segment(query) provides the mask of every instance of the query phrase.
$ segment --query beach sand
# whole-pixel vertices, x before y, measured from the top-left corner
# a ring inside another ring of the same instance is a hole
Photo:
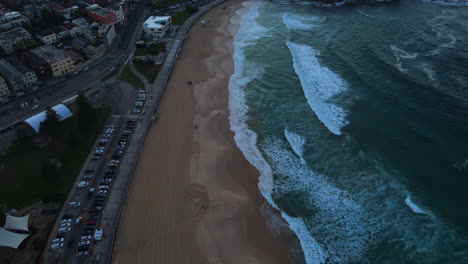
[[[259,209],[266,203],[258,190],[258,171],[249,164],[235,144],[229,125],[228,94],[228,81],[233,71],[232,44],[233,34],[238,26],[239,16],[245,10],[239,1],[229,1],[208,12],[191,29],[182,49],[159,108],[159,117],[150,129],[122,215],[114,248],[113,263],[123,264],[132,263],[269,263],[291,263],[286,243],[267,228],[267,220]],[[194,84],[188,85],[189,79]]]

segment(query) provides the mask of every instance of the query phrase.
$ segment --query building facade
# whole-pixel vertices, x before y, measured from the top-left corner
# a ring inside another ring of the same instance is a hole
[[[31,47],[34,43],[32,38],[28,31],[23,28],[17,28],[9,31],[0,33],[0,48],[3,53],[7,55],[12,53],[21,48],[27,49]]]
[[[1,76],[0,79],[0,98],[3,98],[9,96],[11,94],[5,81]]]
[[[89,16],[91,16],[94,20],[100,24],[114,24],[118,22],[119,21],[117,15],[113,12],[107,9],[103,8],[98,5],[94,4],[86,8],[86,10]]]
[[[53,44],[57,42],[57,37],[55,33],[51,30],[47,29],[44,30],[36,33],[36,36],[44,43],[42,44],[48,45]]]
[[[166,33],[168,31],[171,29],[172,21],[170,16],[151,16],[144,22],[143,27],[143,29],[147,38],[153,39],[162,38]]]
[[[31,52],[40,58],[48,63],[52,72],[53,77],[58,77],[66,75],[71,73],[75,71],[75,67],[74,67],[72,59],[68,56],[59,50],[50,45],[45,45],[31,50]]]
[[[111,45],[115,39],[117,35],[115,29],[114,25],[102,25],[98,30],[98,36],[103,39],[106,44],[107,45]]]
[[[26,88],[26,84],[24,82],[23,75],[15,68],[11,65],[4,59],[0,59],[0,75],[6,82],[11,92],[15,93],[22,90]]]
[[[6,61],[19,72],[22,74],[23,78],[23,82],[27,88],[35,86],[38,82],[38,79],[34,71],[21,62],[18,58],[12,56],[7,58],[6,57]]]
[[[9,12],[11,13],[7,13],[0,17],[0,31],[4,31],[20,27],[24,27],[25,26],[30,25],[30,20],[25,16],[18,12]]]

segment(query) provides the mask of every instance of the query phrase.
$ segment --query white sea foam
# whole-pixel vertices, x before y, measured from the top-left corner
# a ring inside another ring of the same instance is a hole
[[[304,149],[305,138],[295,133],[291,132],[287,129],[285,129],[284,132],[285,136],[296,155],[300,157],[302,162],[305,163],[304,159],[302,158]]]
[[[287,44],[293,58],[294,69],[299,78],[309,105],[321,122],[335,135],[341,135],[341,129],[349,123],[346,119],[345,111],[340,107],[329,102],[332,97],[339,94],[347,89],[347,84],[341,77],[327,68],[321,65],[317,57],[318,53],[312,47],[288,41]]]
[[[361,10],[357,8],[355,9],[361,14],[368,17],[375,18],[375,16],[373,16],[364,12]]]
[[[291,217],[281,211],[272,199],[273,185],[273,174],[271,168],[257,147],[257,135],[246,125],[248,107],[245,101],[245,94],[243,89],[249,82],[255,78],[251,71],[245,70],[248,66],[242,49],[254,40],[258,38],[258,35],[251,35],[252,31],[259,33],[263,29],[254,21],[258,15],[258,9],[261,5],[250,6],[250,10],[241,18],[241,25],[239,30],[235,37],[234,44],[234,58],[235,70],[229,81],[229,102],[230,118],[229,116],[231,130],[235,133],[234,137],[236,144],[250,163],[258,169],[260,173],[259,182],[259,188],[262,194],[270,205],[275,209],[279,210],[291,229],[298,237],[305,256],[307,264],[316,264],[324,263],[324,255],[323,251],[309,232],[302,220]]]
[[[278,197],[294,193],[295,198],[306,202],[306,207],[314,210],[314,215],[310,222],[301,227],[302,231],[309,230],[307,235],[313,238],[316,243],[308,243],[307,250],[316,257],[313,263],[326,259],[325,263],[354,263],[361,259],[373,234],[376,233],[376,226],[368,224],[367,215],[364,209],[352,199],[351,195],[337,187],[328,180],[326,176],[313,172],[301,160],[302,156],[298,157],[289,151],[281,140],[275,139],[265,143],[261,146],[273,167],[273,172],[278,176],[275,181],[274,190],[274,195]],[[291,146],[294,150],[300,146]],[[302,226],[296,222],[296,228]],[[317,249],[318,244],[322,250]]]
[[[411,210],[415,213],[422,214],[426,214],[426,212],[417,205],[411,200],[410,196],[407,196],[405,200],[405,202]]]
[[[420,68],[425,75],[426,75],[428,79],[432,81],[436,81],[436,77],[435,76],[436,74],[432,66],[426,63],[424,63],[420,65]]]
[[[402,63],[401,59],[405,59],[410,60],[417,58],[419,54],[417,53],[410,53],[403,50],[394,45],[390,45],[391,50],[392,50],[394,55],[396,58],[396,66],[400,72],[405,72],[409,71],[407,69],[403,67],[403,63]]]
[[[468,6],[468,1],[466,0],[423,0],[424,2],[436,4],[442,5],[457,6]]]
[[[287,13],[289,14],[284,14],[282,18],[284,25],[290,30],[307,30],[317,26],[319,25],[315,23],[319,23],[325,21],[326,17],[318,16],[302,16],[295,14],[296,15],[291,14]]]

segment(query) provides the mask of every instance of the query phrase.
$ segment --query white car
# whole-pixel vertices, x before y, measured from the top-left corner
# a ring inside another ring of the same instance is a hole
[[[57,239],[53,239],[52,241],[55,245],[55,243],[60,243],[64,241],[64,238],[55,238]]]
[[[75,224],[80,224],[82,219],[84,218],[80,216],[81,217],[79,217],[75,220]]]
[[[67,219],[63,219],[61,222],[61,224],[67,223],[71,223],[72,219],[68,218]]]
[[[136,114],[137,114],[141,112],[140,109],[136,108],[135,108],[131,111]]]
[[[108,190],[109,188],[110,187],[106,185],[102,185],[98,187],[100,191],[101,190]]]
[[[100,241],[102,238],[103,234],[103,230],[101,229],[96,229],[94,236],[94,238],[96,241]]]
[[[82,251],[80,252],[79,252],[75,255],[78,256],[87,256],[88,255],[88,251]]]
[[[66,228],[71,226],[71,223],[62,223],[59,228]]]
[[[59,228],[58,231],[58,233],[65,233],[70,231],[70,227],[62,227],[64,228]]]
[[[75,207],[80,206],[80,202],[70,202],[69,205],[71,207]]]
[[[80,240],[81,241],[91,240],[92,238],[92,236],[90,235],[86,235],[88,236],[82,236]]]
[[[101,190],[96,193],[100,194],[107,194],[108,191],[106,190]]]
[[[51,245],[51,249],[55,249],[62,248],[63,247],[63,243],[55,243]]]
[[[87,240],[79,242],[78,246],[84,246],[92,244],[91,243],[91,241],[90,240]]]
[[[85,187],[89,185],[89,182],[85,181],[79,181],[77,186],[80,187]]]
[[[32,110],[37,110],[39,107],[39,105],[34,105],[32,108]]]

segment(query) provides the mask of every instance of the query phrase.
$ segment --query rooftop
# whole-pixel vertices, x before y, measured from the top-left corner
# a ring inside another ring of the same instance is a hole
[[[167,24],[171,17],[169,16],[151,16],[144,22],[144,26],[148,28],[162,29],[160,28],[162,28]]]
[[[4,59],[0,59],[0,75],[6,79],[17,79],[22,78],[22,74],[14,67],[10,64]]]
[[[59,50],[50,45],[45,45],[31,50],[31,52],[46,61],[50,64],[56,63],[60,61],[62,61],[69,58],[69,57]]]
[[[16,57],[12,56],[6,58],[6,61],[15,68],[15,69],[24,74],[24,73],[31,72],[31,70]]]
[[[5,32],[0,33],[0,43],[5,42],[9,42],[15,40],[19,39],[17,38],[31,37],[31,36],[28,31],[23,28],[19,27]]]
[[[87,9],[99,15],[104,17],[105,16],[109,16],[107,15],[113,14],[113,13],[103,8],[96,4],[88,7]]]

